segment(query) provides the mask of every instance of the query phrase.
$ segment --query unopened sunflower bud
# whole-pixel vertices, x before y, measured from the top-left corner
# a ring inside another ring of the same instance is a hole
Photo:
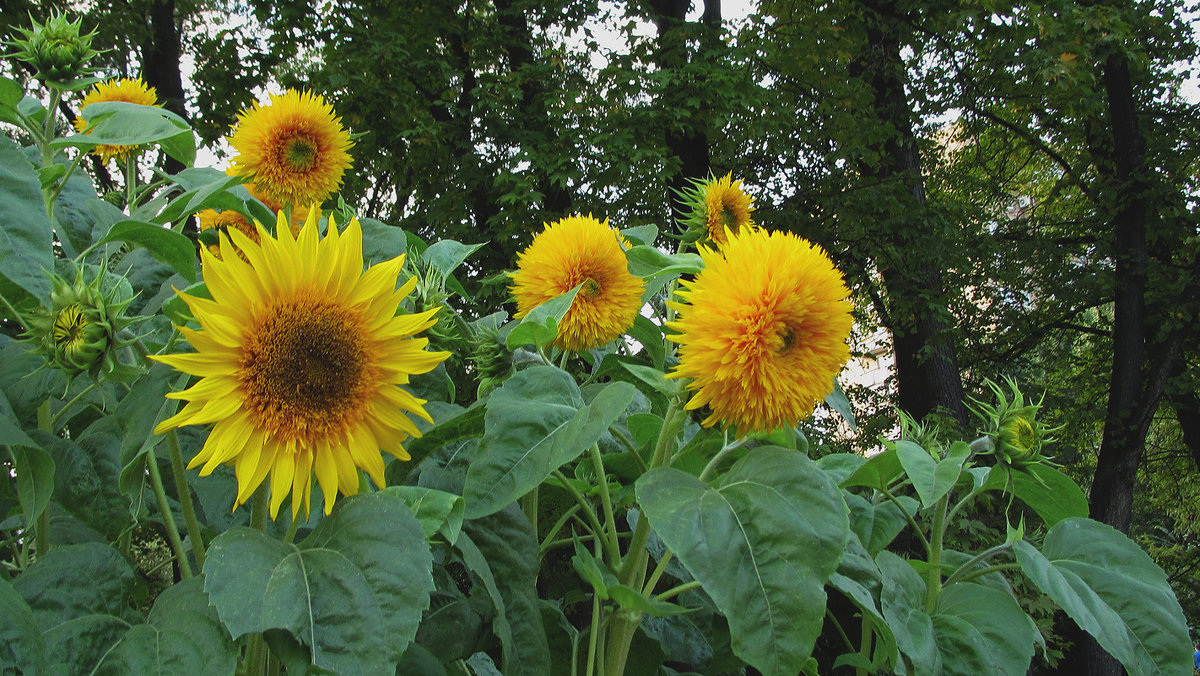
[[[95,33],[81,34],[82,20],[68,21],[64,15],[55,14],[44,24],[33,21],[30,29],[17,28],[25,39],[13,39],[10,44],[17,49],[13,56],[34,66],[37,79],[58,82],[66,82],[93,72],[88,63],[100,53],[90,47]]]
[[[476,377],[479,382],[478,396],[482,396],[497,386],[512,375],[511,354],[500,339],[497,330],[493,327],[483,327],[478,329],[471,343],[470,359],[475,371]]]
[[[85,281],[84,269],[78,269],[73,283],[56,275],[51,275],[53,289],[50,309],[44,308],[29,319],[28,339],[49,364],[73,376],[86,372],[95,377],[102,373],[114,373],[118,368],[117,351],[132,344],[133,340],[120,338],[120,332],[134,321],[124,314],[133,297],[128,284],[122,281],[105,285],[106,272],[101,268],[89,281]]]
[[[1001,462],[1018,468],[1035,464],[1052,464],[1049,458],[1043,455],[1043,448],[1056,428],[1050,428],[1036,419],[1042,401],[1028,403],[1014,381],[1008,380],[1011,400],[1000,387],[991,382],[987,383],[998,399],[995,406],[973,400],[978,407],[975,412],[984,422],[986,435],[991,441],[991,448],[986,452],[994,455]]]

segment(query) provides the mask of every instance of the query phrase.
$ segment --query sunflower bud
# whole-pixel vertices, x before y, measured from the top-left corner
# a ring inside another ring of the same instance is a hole
[[[1034,464],[1050,463],[1050,459],[1041,454],[1049,436],[1056,428],[1049,428],[1036,419],[1042,402],[1027,402],[1014,381],[1006,380],[1011,393],[1011,400],[999,386],[989,381],[988,385],[997,398],[997,405],[988,405],[973,399],[978,408],[974,410],[986,425],[985,435],[991,442],[991,448],[988,452],[995,455],[1000,462],[1019,468]]]
[[[481,326],[476,332],[471,342],[471,352],[470,356],[479,384],[477,395],[481,397],[512,375],[511,355],[500,338],[496,326]]]
[[[741,189],[741,180],[732,180],[732,173],[720,178],[711,177],[706,180],[689,179],[691,185],[678,193],[682,203],[680,223],[685,230],[681,238],[686,242],[708,242],[718,246],[724,245],[726,229],[735,234],[744,229],[754,229],[756,225],[751,218],[753,198]]]
[[[127,281],[119,278],[114,282],[102,268],[90,281],[86,281],[83,268],[76,271],[74,283],[56,275],[51,275],[53,289],[50,309],[44,308],[29,319],[28,340],[34,344],[34,350],[44,356],[49,364],[73,376],[86,372],[95,377],[100,373],[113,374],[121,366],[117,359],[117,351],[134,343],[133,339],[122,340],[118,334],[134,320],[123,315],[133,296]]]
[[[26,39],[14,39],[11,43],[17,50],[15,57],[30,64],[35,68],[37,79],[58,82],[67,82],[91,72],[88,62],[100,54],[90,47],[95,33],[81,34],[82,19],[71,23],[64,15],[55,14],[43,25],[34,20],[30,29],[17,28]]]

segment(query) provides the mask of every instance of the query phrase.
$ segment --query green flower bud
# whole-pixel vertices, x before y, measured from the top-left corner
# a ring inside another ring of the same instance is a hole
[[[100,54],[90,47],[95,33],[81,34],[82,19],[71,23],[64,15],[55,14],[43,25],[34,20],[30,29],[17,28],[25,38],[12,40],[11,45],[16,48],[15,57],[30,64],[35,68],[37,79],[59,82],[67,82],[92,72],[87,63]]]
[[[477,329],[471,343],[471,352],[469,358],[473,366],[476,377],[479,381],[478,396],[482,396],[496,387],[513,374],[511,354],[500,339],[497,330],[494,326],[482,326]]]
[[[1053,464],[1042,452],[1050,434],[1055,431],[1036,419],[1041,403],[1027,402],[1014,381],[1007,380],[1012,399],[998,386],[988,380],[988,385],[996,396],[998,402],[994,406],[972,399],[978,407],[975,411],[985,424],[985,436],[991,440],[991,448],[987,452],[996,456],[999,462],[1018,468],[1034,464]]]
[[[112,374],[121,367],[117,357],[117,351],[132,344],[135,339],[120,337],[120,332],[131,324],[133,319],[125,316],[124,312],[134,297],[125,279],[111,277],[101,268],[90,281],[85,281],[84,269],[77,269],[74,283],[56,275],[51,275],[53,289],[50,308],[44,308],[29,319],[27,338],[52,367],[60,369],[72,377],[84,372],[96,377],[101,373]]]

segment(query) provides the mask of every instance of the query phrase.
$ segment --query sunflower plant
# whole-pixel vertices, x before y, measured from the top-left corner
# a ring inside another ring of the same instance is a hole
[[[851,291],[821,246],[750,219],[752,199],[732,174],[699,182],[680,196],[678,224],[627,228],[592,214],[567,214],[539,228],[505,277],[513,302],[501,308],[478,307],[458,275],[483,243],[424,242],[334,199],[343,177],[353,169],[353,138],[331,105],[314,92],[283,91],[242,112],[228,139],[236,154],[228,171],[195,166],[195,137],[184,120],[160,108],[143,82],[95,79],[84,62],[37,84],[0,79],[3,239],[0,243],[0,438],[7,481],[0,483],[0,673],[375,674],[617,675],[621,674],[1024,673],[1047,640],[1026,608],[1056,606],[1134,673],[1181,673],[1187,667],[1183,617],[1161,570],[1127,537],[1087,518],[1083,492],[1048,460],[1051,431],[1014,382],[981,395],[974,443],[902,418],[901,433],[870,458],[811,446],[803,431],[810,415],[853,415],[835,380],[850,355]],[[101,199],[85,171],[88,153],[121,169],[121,199]],[[173,176],[146,170],[160,153],[188,166]],[[80,121],[58,120],[58,102],[79,96]],[[969,518],[997,526],[982,537],[960,527]]]

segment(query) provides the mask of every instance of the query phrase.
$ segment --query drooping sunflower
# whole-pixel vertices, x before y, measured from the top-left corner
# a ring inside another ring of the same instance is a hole
[[[147,86],[141,79],[122,79],[97,83],[81,102],[80,114],[91,104],[102,102],[125,102],[149,106],[157,106],[157,97],[155,88]],[[136,150],[137,146],[99,145],[91,150],[106,163],[114,157],[123,162]],[[78,115],[73,122],[74,128],[81,133],[90,133],[87,129],[88,124],[82,115]]]
[[[340,234],[331,217],[326,237],[318,237],[318,213],[315,209],[295,239],[281,216],[274,238],[259,225],[257,242],[235,228],[222,237],[220,259],[201,249],[204,277],[212,301],[180,292],[202,329],[178,328],[197,352],[155,357],[159,361],[201,378],[191,388],[167,395],[188,402],[179,413],[159,424],[156,433],[185,425],[214,424],[205,444],[188,466],[207,476],[220,464],[234,464],[238,485],[235,507],[245,502],[270,474],[270,515],[274,518],[284,498],[291,493],[293,518],[302,505],[308,513],[313,474],[321,487],[328,515],[338,494],[351,495],[358,491],[360,468],[379,486],[384,486],[382,450],[407,461],[403,441],[420,433],[408,414],[431,421],[423,401],[402,388],[414,374],[429,373],[450,354],[425,350],[429,340],[413,336],[435,324],[435,311],[396,315],[399,304],[415,287],[415,278],[395,288],[404,255],[363,271],[362,232],[356,219]]]
[[[319,205],[338,188],[351,162],[349,151],[353,144],[348,133],[330,105],[318,94],[290,90],[282,94],[271,95],[269,105],[258,104],[240,113],[229,143],[239,153],[232,159],[232,171],[238,175],[253,175],[255,183],[262,192],[280,205],[291,206]]]
[[[576,215],[549,224],[517,258],[518,270],[512,274],[513,284],[510,289],[518,305],[517,318],[523,318],[536,307],[583,284],[559,326],[555,346],[566,351],[581,351],[604,345],[614,340],[631,327],[639,311],[644,284],[641,279],[629,273],[620,233],[608,224],[593,217]]]
[[[680,345],[678,367],[667,377],[691,379],[686,386],[695,393],[685,407],[690,410],[707,406],[711,412],[702,424],[734,425],[742,436],[751,431],[768,431],[792,425],[808,415],[831,390],[833,381],[849,357],[847,339],[853,322],[847,289],[841,275],[821,248],[791,234],[753,230],[733,234],[722,248],[699,247],[706,267],[693,279],[680,281],[687,289],[677,293],[686,302],[670,301],[679,316],[667,325],[678,334],[668,336]]]
[[[726,230],[736,233],[746,229],[753,229],[757,227],[752,218],[753,198],[741,189],[741,179],[733,180],[731,172],[724,177],[692,182],[691,188],[682,191],[685,209],[684,224],[688,231],[686,239],[714,244],[719,247],[726,243]]]

